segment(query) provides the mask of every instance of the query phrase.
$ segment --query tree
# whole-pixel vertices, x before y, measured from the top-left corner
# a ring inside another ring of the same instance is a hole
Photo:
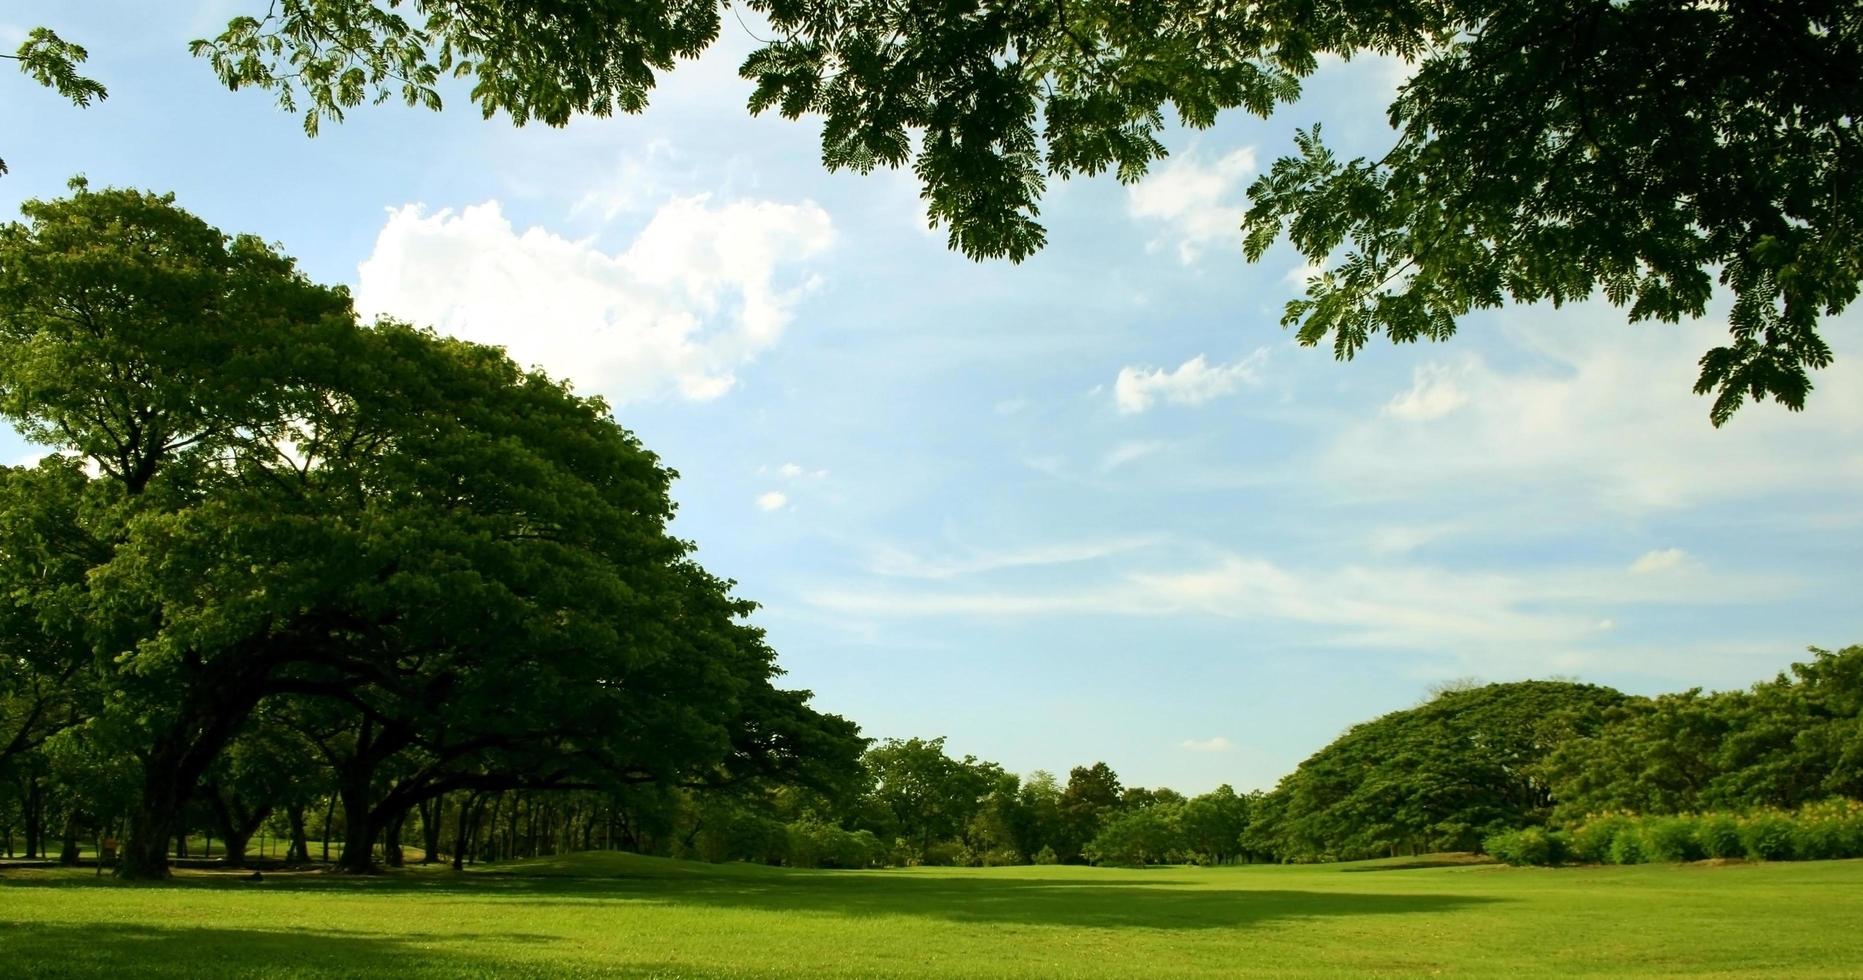
[[[1212,791],[1184,802],[1179,813],[1179,825],[1183,838],[1183,846],[1206,862],[1216,864],[1226,863],[1242,853],[1242,837],[1249,825],[1249,798],[1237,794],[1229,785],[1225,784]]]
[[[1084,855],[1095,864],[1128,864],[1139,865],[1163,863],[1176,859],[1187,848],[1182,826],[1183,802],[1168,800],[1116,813],[1110,817],[1084,849]]]
[[[1552,681],[1523,681],[1448,692],[1420,706],[1357,725],[1306,760],[1270,794],[1270,805],[1256,805],[1254,822],[1274,835],[1270,841],[1253,838],[1256,848],[1297,859],[1348,859],[1429,850],[1473,850],[1487,833],[1548,822],[1555,799],[1543,765],[1563,741],[1599,731],[1609,710],[1626,699],[1611,688]]]
[[[410,808],[454,789],[562,788],[657,780],[719,785],[776,776],[844,780],[863,744],[850,722],[810,710],[807,693],[777,689],[774,653],[744,618],[753,607],[689,559],[690,545],[668,535],[670,473],[596,400],[512,363],[502,352],[389,322],[358,325],[344,291],[309,283],[288,260],[251,236],[228,237],[156,195],[79,187],[71,199],[25,204],[26,221],[0,230],[0,412],[38,442],[96,469],[82,476],[83,515],[100,547],[82,576],[83,635],[110,670],[108,712],[142,734],[137,751],[144,777],[120,871],[131,878],[166,874],[165,846],[201,780],[262,703],[286,696],[338,702],[392,738],[352,775],[351,853],[362,871],[378,828],[397,825]],[[378,767],[404,748],[413,753],[389,785],[376,786]]]
[[[1186,126],[1209,128],[1224,110],[1240,108],[1264,118],[1297,96],[1324,56],[1392,55],[1413,65],[1388,114],[1397,138],[1380,158],[1338,159],[1313,125],[1249,192],[1245,253],[1257,261],[1283,233],[1306,258],[1326,266],[1282,317],[1301,342],[1350,358],[1378,331],[1399,342],[1450,337],[1465,314],[1509,302],[1562,304],[1600,293],[1636,321],[1702,317],[1717,277],[1735,295],[1730,342],[1704,354],[1696,392],[1716,395],[1709,418],[1720,426],[1750,397],[1803,408],[1813,371],[1832,359],[1817,322],[1848,307],[1863,277],[1857,118],[1863,111],[1863,15],[1847,0],[1718,3],[1362,0],[1234,5],[1207,0],[1071,0],[1050,4],[962,2],[927,8],[885,0],[745,0],[776,34],[742,64],[755,112],[822,116],[823,163],[831,169],[914,168],[932,221],[948,225],[950,246],[974,257],[1024,258],[1045,244],[1038,208],[1048,180],[1109,171],[1132,183],[1162,156],[1166,105]],[[359,104],[393,97],[439,109],[441,76],[473,77],[471,97],[485,114],[563,125],[572,115],[639,111],[657,75],[716,39],[720,11],[702,0],[636,5],[542,6],[514,2],[282,0],[192,47],[228,86],[270,89],[285,108],[303,107],[307,131]]]
[[[956,838],[977,814],[986,795],[999,786],[1003,773],[999,766],[967,756],[960,760],[945,754],[943,737],[932,739],[889,739],[869,749],[862,761],[874,778],[872,795],[888,812],[899,835],[915,847],[922,858],[934,842]]]
[[[1071,862],[1082,856],[1084,846],[1097,835],[1104,820],[1119,808],[1123,790],[1117,775],[1105,762],[1097,762],[1088,767],[1073,767],[1060,802],[1063,833],[1055,843],[1055,851],[1062,861]]]
[[[1703,694],[1699,689],[1626,704],[1607,713],[1604,727],[1563,743],[1546,764],[1562,822],[1577,822],[1589,815],[1613,811],[1653,814],[1691,813],[1706,809],[1794,808],[1831,796],[1863,799],[1863,646],[1833,652],[1814,648],[1812,660],[1792,665],[1790,672],[1746,690]]]

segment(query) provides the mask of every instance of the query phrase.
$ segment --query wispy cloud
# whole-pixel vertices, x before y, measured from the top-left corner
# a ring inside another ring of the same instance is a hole
[[[1566,567],[1480,571],[1401,563],[1297,568],[1256,555],[1220,552],[1159,565],[1157,557],[1115,566],[1079,584],[1013,589],[890,588],[867,585],[822,587],[805,593],[805,601],[827,610],[873,617],[1049,617],[1053,616],[1202,617],[1295,625],[1315,629],[1314,639],[1342,646],[1426,650],[1489,656],[1566,655],[1594,647],[1612,631],[1621,611],[1644,605],[1690,605],[1753,601],[1792,593],[1798,583],[1773,576],[1710,575],[1698,569],[1667,576],[1637,575],[1624,568]],[[1092,543],[999,555],[971,566],[916,567],[920,579],[954,578],[965,570],[1109,557],[1123,550]]]
[[[1220,736],[1201,739],[1187,739],[1178,744],[1180,748],[1194,752],[1216,753],[1232,751],[1236,746],[1228,738]]]
[[[1159,539],[1151,536],[1127,536],[1100,540],[1055,543],[1006,549],[974,549],[952,556],[926,557],[898,548],[883,548],[876,552],[867,564],[872,573],[890,577],[941,580],[1008,569],[1077,564],[1101,560],[1155,545]]]
[[[755,503],[758,509],[765,512],[772,512],[783,509],[788,505],[789,499],[787,495],[780,491],[771,490],[760,495],[756,498]]]
[[[1118,468],[1155,454],[1165,448],[1167,444],[1161,441],[1131,441],[1117,445],[1102,457],[1099,466],[1100,472],[1109,472]]]

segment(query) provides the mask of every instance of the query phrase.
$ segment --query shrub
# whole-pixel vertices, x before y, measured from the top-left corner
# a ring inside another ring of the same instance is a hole
[[[1712,858],[1738,858],[1746,855],[1746,847],[1741,837],[1741,828],[1737,819],[1726,813],[1714,813],[1701,816],[1697,828],[1697,838],[1705,856]]]
[[[1698,818],[1685,816],[1647,818],[1642,821],[1640,843],[1644,861],[1679,862],[1699,860],[1706,854],[1698,838]]]
[[[1863,803],[1851,800],[1830,800],[1808,805],[1795,814],[1794,852],[1801,859],[1827,859],[1863,857]]]
[[[1604,863],[1611,860],[1611,851],[1614,839],[1620,833],[1632,829],[1633,825],[1629,819],[1620,815],[1607,815],[1591,819],[1571,832],[1570,856],[1576,860],[1587,863]]]
[[[1790,860],[1795,857],[1794,844],[1794,822],[1788,815],[1775,811],[1764,811],[1749,816],[1742,822],[1741,838],[1749,857],[1762,860]]]
[[[1648,859],[1644,851],[1642,834],[1634,823],[1627,823],[1612,836],[1608,854],[1609,863],[1621,865],[1630,865],[1642,863]]]
[[[1490,835],[1484,841],[1484,850],[1492,856],[1510,865],[1521,866],[1525,865],[1546,866],[1559,863],[1564,859],[1567,844],[1563,835],[1548,832],[1544,828],[1530,827],[1519,830]]]
[[[1054,865],[1059,863],[1058,855],[1051,846],[1044,845],[1042,849],[1034,856],[1034,863],[1038,865]]]
[[[939,866],[943,867],[966,866],[972,863],[970,849],[956,841],[940,841],[928,845],[920,859],[920,863],[927,866]]]

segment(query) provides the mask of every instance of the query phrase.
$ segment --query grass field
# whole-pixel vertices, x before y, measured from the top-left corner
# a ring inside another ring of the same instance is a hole
[[[1447,861],[1402,861],[1307,867],[1129,870],[1060,867],[823,872],[693,864],[615,854],[589,854],[464,873],[412,870],[375,879],[279,874],[253,884],[219,873],[184,874],[166,885],[119,885],[81,870],[11,870],[0,874],[0,976],[292,976],[950,976],[1523,975],[1863,976],[1863,861],[1525,870]]]

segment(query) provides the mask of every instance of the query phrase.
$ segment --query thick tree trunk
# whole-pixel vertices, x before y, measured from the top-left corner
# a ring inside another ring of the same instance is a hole
[[[67,866],[75,866],[79,860],[79,836],[80,830],[75,810],[67,815],[63,829],[59,864]]]
[[[475,820],[473,813],[478,794],[468,792],[455,813],[455,832],[451,866],[454,871],[463,871],[467,851],[473,842],[470,838],[469,832]]]
[[[430,864],[440,861],[441,824],[445,806],[445,797],[441,796],[421,804],[420,811],[422,824],[424,852],[421,864]]]
[[[297,803],[291,805],[287,811],[291,836],[285,859],[287,864],[308,863],[308,842],[305,825],[305,804]]]
[[[238,828],[230,828],[223,832],[224,857],[221,862],[230,867],[245,867],[246,855],[250,842],[251,832]]]
[[[170,802],[158,800],[152,804],[147,801],[133,812],[129,820],[128,834],[123,846],[117,870],[118,877],[129,879],[160,879],[168,876],[168,845],[175,832],[177,808]]]
[[[346,786],[341,793],[345,822],[342,852],[337,862],[338,871],[356,874],[373,874],[380,870],[374,859],[374,847],[380,831],[370,818],[370,810],[365,781],[362,789]]]
[[[401,838],[406,819],[406,811],[402,811],[384,821],[383,838],[384,863],[390,868],[400,868],[405,866],[405,857]]]
[[[34,776],[27,781],[27,787],[22,806],[25,842],[24,847],[24,857],[29,860],[42,856],[43,824],[43,789],[38,778]]]

